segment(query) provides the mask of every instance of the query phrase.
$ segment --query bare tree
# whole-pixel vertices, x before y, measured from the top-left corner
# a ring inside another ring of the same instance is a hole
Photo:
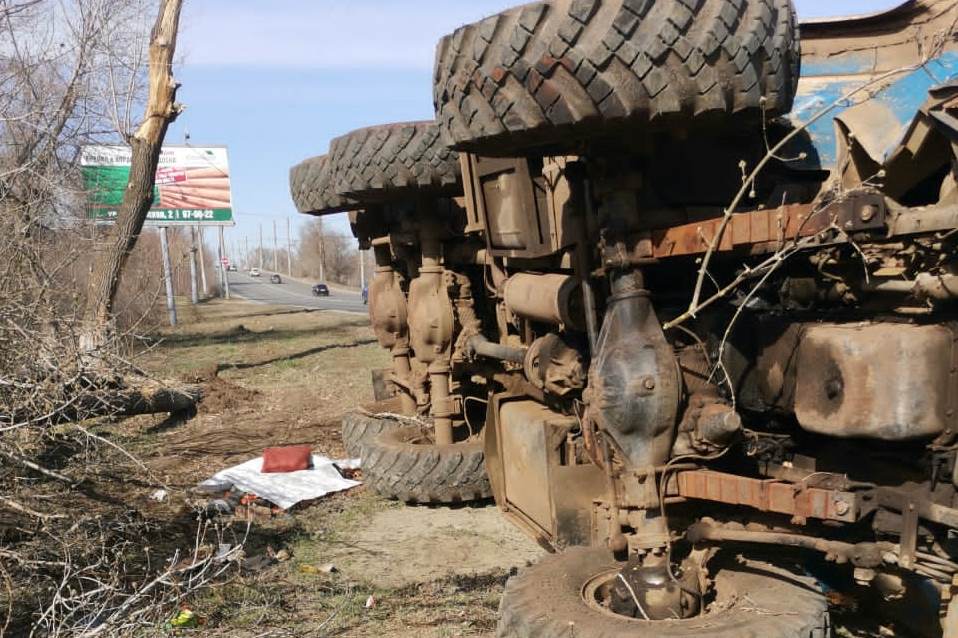
[[[222,560],[196,555],[193,539],[179,557],[192,556],[187,567],[162,564],[157,571],[148,554],[131,570],[130,558],[140,549],[149,523],[127,513],[86,511],[90,504],[85,495],[104,471],[140,476],[147,484],[159,483],[130,454],[97,431],[96,415],[114,416],[141,409],[166,411],[194,401],[141,374],[127,346],[161,291],[159,278],[140,272],[120,276],[121,326],[97,352],[97,369],[90,370],[80,349],[87,285],[98,228],[86,218],[85,195],[79,164],[80,151],[85,145],[120,142],[131,129],[132,116],[143,102],[149,25],[158,0],[0,0],[0,489],[0,635],[28,635],[32,626],[37,635],[123,635],[168,616],[169,605],[223,566]],[[179,15],[163,12],[154,33],[162,39]],[[132,253],[133,264],[149,256],[154,242],[146,242]],[[145,123],[140,129],[148,141],[165,125]],[[171,96],[175,88],[166,74],[156,90]],[[52,450],[69,451],[55,466],[50,460]],[[148,120],[164,119],[155,108],[147,113]],[[130,577],[134,572],[149,577],[143,582]],[[213,542],[222,530],[208,530]]]
[[[161,0],[158,16],[151,35],[149,53],[149,93],[146,106],[145,119],[131,138],[132,158],[129,182],[114,226],[96,254],[88,283],[83,331],[81,335],[81,349],[85,352],[98,351],[108,342],[113,318],[113,307],[121,271],[137,241],[152,203],[156,169],[168,126],[183,109],[175,100],[178,86],[173,77],[172,68],[183,0]]]
[[[324,279],[346,285],[359,285],[360,258],[355,240],[341,232],[332,231],[325,227],[321,218],[313,218],[301,229],[298,245],[297,262],[304,276],[319,280]]]

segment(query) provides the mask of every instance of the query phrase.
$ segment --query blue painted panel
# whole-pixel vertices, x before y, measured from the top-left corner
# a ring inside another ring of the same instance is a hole
[[[873,98],[886,106],[899,122],[902,134],[927,99],[930,88],[958,77],[958,52],[946,52],[925,66],[897,80]],[[850,60],[844,57],[836,59],[833,67],[830,62],[804,65],[802,77],[811,81],[800,83],[790,118],[797,125],[805,124],[823,109],[864,83],[860,78],[837,78],[829,82],[817,78],[846,74],[853,66]],[[807,128],[811,144],[817,157],[811,155],[801,167],[806,169],[833,168],[836,158],[836,143],[833,119],[855,103],[854,99],[849,103],[840,105]],[[893,149],[888,147],[886,154]]]

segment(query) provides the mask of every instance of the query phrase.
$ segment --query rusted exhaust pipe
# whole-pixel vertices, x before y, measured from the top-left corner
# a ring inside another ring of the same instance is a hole
[[[478,355],[498,360],[521,364],[525,361],[527,349],[515,347],[494,343],[490,341],[483,335],[475,335],[468,340],[468,348],[474,353]]]
[[[935,275],[928,273],[921,273],[913,280],[891,280],[874,283],[868,286],[867,289],[876,292],[909,295],[920,300],[948,301],[958,299],[958,275],[949,274]]]

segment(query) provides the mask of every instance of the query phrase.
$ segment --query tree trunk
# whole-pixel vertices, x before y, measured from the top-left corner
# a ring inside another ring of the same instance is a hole
[[[95,255],[87,288],[83,330],[80,339],[81,350],[88,354],[100,349],[110,343],[114,301],[121,272],[141,232],[153,199],[156,169],[168,126],[182,110],[182,106],[175,102],[177,87],[172,71],[182,0],[161,0],[158,16],[151,34],[149,50],[149,90],[144,119],[131,139],[132,157],[129,180],[117,218]]]

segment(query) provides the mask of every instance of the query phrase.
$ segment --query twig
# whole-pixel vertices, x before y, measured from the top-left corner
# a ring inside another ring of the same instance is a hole
[[[785,136],[766,153],[746,178],[730,204],[725,210],[717,232],[709,244],[702,261],[689,307],[686,314],[693,318],[704,308],[704,304],[699,304],[706,272],[714,253],[721,241],[732,217],[757,177],[770,161],[777,157],[777,153],[802,132],[836,108],[862,92],[892,77],[922,68],[927,64],[928,56],[917,64],[898,68],[887,72],[844,94],[816,113],[804,124],[794,129]]]
[[[41,520],[51,520],[68,518],[66,515],[50,514],[39,512],[18,502],[3,496],[0,496],[0,502],[9,508],[22,513]]]

